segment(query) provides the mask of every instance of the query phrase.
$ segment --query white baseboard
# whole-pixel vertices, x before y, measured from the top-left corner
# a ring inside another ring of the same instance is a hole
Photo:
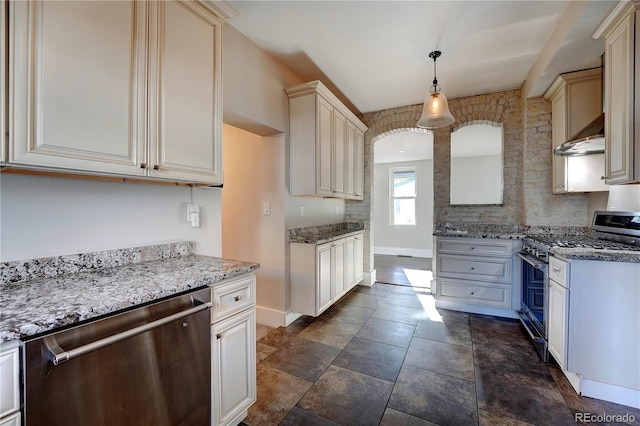
[[[376,281],[377,275],[376,271],[375,269],[370,272],[364,272],[364,276],[363,280],[358,285],[371,287]]]
[[[594,381],[581,377],[580,375],[562,370],[563,373],[567,378],[577,393],[581,395],[620,404],[631,407],[640,409],[640,390],[623,387],[601,382]]]
[[[286,312],[279,311],[259,306],[256,306],[256,322],[260,324],[265,325],[272,327],[278,327],[286,325]]]
[[[398,247],[388,247],[374,246],[374,254],[389,255],[401,255],[417,257],[429,258],[433,258],[433,250],[431,249],[400,248]]]
[[[294,312],[286,312],[280,311],[258,306],[256,306],[256,322],[259,324],[265,325],[276,328],[282,326],[287,326],[301,316],[301,314]]]

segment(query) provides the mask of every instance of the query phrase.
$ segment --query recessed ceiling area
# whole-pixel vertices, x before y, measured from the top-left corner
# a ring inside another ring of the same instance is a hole
[[[437,78],[448,98],[457,98],[512,89],[524,88],[526,97],[541,96],[558,74],[600,66],[600,57],[604,50],[604,40],[593,40],[590,34],[617,2],[608,0],[588,1],[356,1],[231,1],[227,2],[240,14],[228,22],[306,81],[321,80],[353,111],[363,113],[422,103],[433,78],[433,62],[427,55],[432,50],[442,50],[442,55],[437,62]]]

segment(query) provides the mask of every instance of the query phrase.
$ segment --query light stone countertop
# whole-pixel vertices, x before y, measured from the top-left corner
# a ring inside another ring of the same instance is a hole
[[[353,222],[328,225],[324,225],[290,229],[289,232],[289,243],[322,244],[333,241],[337,239],[344,238],[354,235],[364,231],[362,224]]]
[[[198,255],[187,255],[113,267],[35,279],[24,282],[7,282],[2,285],[0,293],[0,342],[16,339],[26,340],[30,337],[114,313],[184,292],[212,285],[224,279],[251,272],[259,268],[259,264]]]

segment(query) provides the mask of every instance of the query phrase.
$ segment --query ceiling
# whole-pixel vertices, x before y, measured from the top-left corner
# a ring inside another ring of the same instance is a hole
[[[363,113],[422,103],[433,78],[433,62],[427,55],[432,50],[442,50],[442,55],[437,62],[437,78],[448,98],[455,98],[520,88],[527,97],[541,96],[558,74],[599,66],[604,47],[603,40],[592,40],[591,33],[618,1],[561,1],[346,1],[226,1],[239,13],[228,22],[306,81],[321,80],[353,111]]]

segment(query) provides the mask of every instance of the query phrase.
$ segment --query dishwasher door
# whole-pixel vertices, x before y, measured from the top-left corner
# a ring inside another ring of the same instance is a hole
[[[211,407],[210,290],[207,288],[27,342],[25,346],[25,425],[115,425],[119,426],[134,425],[210,425]]]

